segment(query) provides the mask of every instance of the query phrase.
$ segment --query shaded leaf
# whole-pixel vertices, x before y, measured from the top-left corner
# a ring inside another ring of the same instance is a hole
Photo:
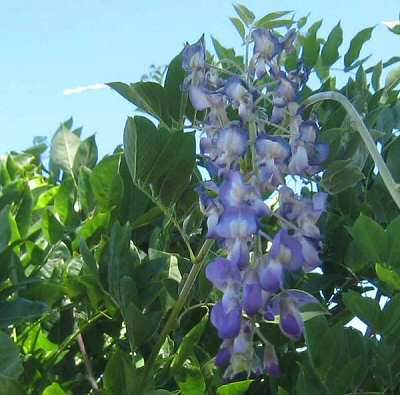
[[[351,228],[350,232],[359,250],[362,252],[365,259],[374,264],[380,262],[385,261],[385,257],[387,253],[387,241],[385,233],[381,226],[371,218],[365,215],[361,214],[357,219]]]
[[[123,352],[117,349],[109,360],[106,366],[104,374],[104,388],[109,395],[136,395],[140,393],[138,389],[140,384],[135,369],[128,356]]]
[[[0,386],[6,385],[6,382],[12,380],[17,380],[23,371],[23,366],[19,356],[19,350],[15,344],[8,335],[1,331],[0,332]]]
[[[350,290],[343,294],[343,299],[344,303],[349,310],[356,316],[362,320],[366,325],[374,327],[375,334],[381,330],[381,311],[379,305],[377,301],[371,298],[363,296],[356,292]]]
[[[18,298],[10,301],[0,301],[0,327],[5,328],[10,325],[16,325],[26,321],[30,321],[35,319],[39,317],[46,312],[48,309],[47,305],[39,302],[35,302],[22,298]]]

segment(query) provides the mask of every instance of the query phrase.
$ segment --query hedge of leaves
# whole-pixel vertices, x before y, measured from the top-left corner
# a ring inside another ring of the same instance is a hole
[[[261,335],[275,345],[281,366],[280,377],[238,375],[226,383],[220,369],[216,368],[214,358],[221,342],[209,320],[209,312],[220,296],[205,277],[202,265],[222,253],[216,243],[201,251],[206,235],[206,227],[195,190],[203,178],[196,149],[196,129],[205,113],[195,112],[182,89],[184,75],[181,52],[169,65],[162,83],[145,81],[129,84],[115,82],[108,85],[133,104],[141,113],[128,118],[124,130],[124,146],[99,160],[94,136],[82,138],[82,128],[74,128],[71,119],[61,124],[49,144],[37,137],[32,148],[0,156],[0,395],[38,394],[49,395],[82,394],[133,395],[202,394],[234,395],[255,394],[341,395],[346,394],[397,394],[400,390],[400,242],[400,212],[388,192],[350,118],[338,103],[325,101],[308,108],[306,113],[319,119],[322,140],[331,146],[324,172],[302,180],[301,195],[306,196],[316,190],[329,192],[327,211],[318,223],[325,236],[321,270],[289,277],[289,285],[309,293],[319,300],[322,308],[304,313],[306,335],[295,342],[282,335],[276,322],[262,322],[259,328]],[[244,5],[235,5],[237,16],[230,19],[244,41],[252,27],[278,29],[283,35],[290,26],[299,30],[295,51],[286,58],[285,67],[289,72],[301,58],[318,79],[301,90],[300,102],[316,92],[337,90],[347,97],[362,116],[396,182],[400,182],[400,113],[398,56],[371,66],[367,58],[359,59],[360,51],[373,32],[371,27],[358,33],[342,52],[342,28],[337,24],[325,40],[317,34],[323,21],[312,23],[289,12],[275,12],[258,19]],[[215,51],[207,54],[207,63],[216,66],[221,63],[227,69],[243,66],[244,57],[212,38]],[[269,216],[264,224],[274,234],[278,228],[278,219]],[[356,316],[367,326],[364,332],[347,325]],[[343,86],[337,84],[335,76],[340,74],[348,80]],[[176,314],[164,330],[172,311]]]

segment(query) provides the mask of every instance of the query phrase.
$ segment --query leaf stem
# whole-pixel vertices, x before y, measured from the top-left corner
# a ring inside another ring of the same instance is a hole
[[[360,115],[349,100],[339,92],[330,91],[328,92],[323,92],[315,94],[306,99],[302,104],[306,107],[315,104],[321,101],[332,100],[341,104],[348,114],[355,128],[359,133],[371,156],[387,189],[399,209],[400,207],[400,190],[399,185],[394,180],[387,166],[378,150],[374,141]]]
[[[204,261],[214,242],[215,241],[207,239],[204,243],[199,252],[190,271],[179,296],[170,314],[164,327],[159,336],[156,344],[155,344],[145,365],[142,382],[144,387],[145,389],[148,378],[150,372],[162,346],[169,333],[172,331],[176,324],[180,313],[192,289],[196,279],[201,270],[202,270]]]

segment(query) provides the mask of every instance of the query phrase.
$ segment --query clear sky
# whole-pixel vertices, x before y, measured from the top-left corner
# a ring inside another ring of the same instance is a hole
[[[63,95],[64,89],[113,81],[134,82],[147,72],[151,64],[167,64],[170,59],[181,50],[184,42],[197,40],[202,33],[212,34],[226,45],[240,48],[239,38],[228,20],[234,14],[230,0],[71,0],[65,1],[43,0],[0,0],[0,22],[0,153],[29,146],[34,135],[51,136],[61,121],[73,116],[76,126],[84,126],[85,137],[95,131],[101,154],[111,152],[114,147],[122,141],[122,132],[126,117],[132,114],[133,107],[109,89],[85,92],[71,95]],[[382,21],[397,19],[400,11],[400,0],[278,0],[241,0],[260,17],[273,10],[295,10],[299,17],[311,12],[311,20],[324,19],[322,31],[327,33],[340,19],[345,32],[345,49],[350,38],[363,27],[378,25],[370,42],[366,46],[364,53],[374,53],[373,60],[386,59],[400,52],[399,39],[382,25]]]

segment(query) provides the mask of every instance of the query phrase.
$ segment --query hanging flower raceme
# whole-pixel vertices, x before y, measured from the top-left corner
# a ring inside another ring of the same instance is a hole
[[[327,146],[319,141],[319,127],[315,121],[303,120],[298,100],[300,91],[305,85],[308,75],[300,62],[297,69],[287,72],[280,68],[282,54],[293,52],[296,35],[292,29],[283,36],[265,29],[256,29],[251,32],[254,48],[247,75],[231,76],[224,81],[215,72],[215,68],[207,66],[204,36],[194,45],[186,44],[183,55],[183,67],[187,74],[183,85],[195,110],[207,110],[203,121],[200,142],[201,165],[207,169],[213,180],[203,182],[198,188],[201,210],[207,218],[207,238],[216,239],[222,254],[209,263],[206,269],[206,277],[223,296],[212,308],[211,321],[222,341],[215,359],[216,366],[224,368],[227,379],[239,373],[280,375],[279,365],[275,347],[262,336],[257,323],[263,320],[278,322],[282,333],[294,342],[301,338],[304,328],[302,309],[305,304],[318,302],[315,298],[301,291],[287,289],[289,272],[308,272],[320,265],[321,235],[317,223],[326,206],[326,194],[319,192],[309,197],[298,196],[286,183],[288,175],[302,177],[319,173],[328,153]],[[257,119],[259,98],[270,96],[273,104],[268,125],[276,123],[276,128],[265,129]],[[278,216],[280,228],[273,237],[263,232],[263,218],[272,215]],[[278,208],[274,213],[263,198],[264,194],[278,192]],[[257,88],[253,82],[266,76],[274,82],[270,91]],[[237,114],[236,120],[230,120],[227,114],[229,105]],[[287,134],[276,136],[273,130],[286,130]],[[260,341],[264,348],[263,354],[258,352]]]

